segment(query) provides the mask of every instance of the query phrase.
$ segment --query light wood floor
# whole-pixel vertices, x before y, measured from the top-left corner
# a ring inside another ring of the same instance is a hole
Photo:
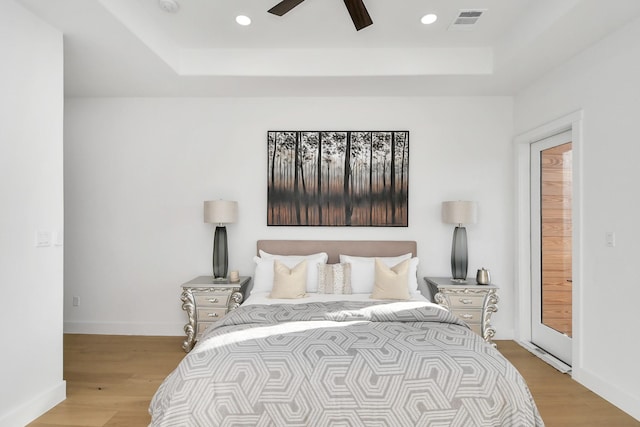
[[[67,382],[67,399],[32,423],[31,427],[74,426],[121,426],[125,427],[147,426],[150,420],[147,410],[151,397],[163,379],[185,355],[181,348],[182,337],[159,337],[80,335],[64,335],[64,377]],[[639,422],[572,380],[569,375],[563,375],[512,341],[497,341],[499,350],[517,367],[528,383],[543,418],[547,427],[590,427],[610,427],[640,426]]]

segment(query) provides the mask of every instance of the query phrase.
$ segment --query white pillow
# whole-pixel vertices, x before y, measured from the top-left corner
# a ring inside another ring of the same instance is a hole
[[[419,258],[413,257],[410,262],[409,270],[408,275],[408,289],[410,294],[420,294],[419,286],[417,276],[417,268],[419,264]]]
[[[260,249],[259,254],[260,257],[266,259],[276,259],[280,260],[285,259],[307,259],[319,257],[321,256],[324,257],[324,263],[326,263],[328,259],[328,254],[325,252],[321,252],[308,255],[289,255],[271,254],[264,251]]]
[[[274,260],[277,259],[283,264],[289,268],[293,268],[303,260],[307,260],[307,277],[306,288],[307,292],[317,292],[318,286],[318,272],[317,265],[326,263],[329,256],[325,253],[320,253],[303,256],[278,255],[270,254],[260,250],[261,257],[254,256],[254,261],[256,264],[254,275],[252,292],[269,292],[273,289],[274,269]]]
[[[273,260],[265,260],[255,255],[253,259],[256,264],[253,279],[253,284],[251,292],[271,292],[273,287],[274,269],[274,264]]]
[[[402,261],[409,259],[411,260],[408,273],[408,291],[412,294],[419,294],[417,276],[417,268],[420,260],[417,257],[411,258],[412,254],[408,253],[397,257],[359,257],[340,254],[340,263],[351,263],[351,286],[353,294],[360,293],[372,293],[375,281],[375,259],[377,258],[389,267],[393,267]]]

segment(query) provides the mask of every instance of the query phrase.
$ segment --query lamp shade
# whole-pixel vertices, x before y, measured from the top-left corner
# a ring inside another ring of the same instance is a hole
[[[213,200],[215,201],[204,201],[204,222],[218,224],[233,223],[237,221],[238,211],[238,203],[235,201]]]
[[[457,224],[473,224],[477,222],[477,213],[478,207],[477,202],[471,201],[446,201],[442,203],[442,221],[446,223]]]

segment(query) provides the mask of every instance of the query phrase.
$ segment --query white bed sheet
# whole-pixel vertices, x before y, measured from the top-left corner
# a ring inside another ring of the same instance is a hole
[[[252,292],[243,304],[243,306],[261,304],[269,305],[274,304],[296,304],[314,302],[348,301],[381,301],[370,298],[370,293],[362,294],[329,294],[307,293],[308,296],[304,298],[292,299],[273,299],[269,297],[270,292]],[[410,301],[424,301],[428,302],[430,301],[421,294],[416,293],[414,294],[410,294],[411,298]]]

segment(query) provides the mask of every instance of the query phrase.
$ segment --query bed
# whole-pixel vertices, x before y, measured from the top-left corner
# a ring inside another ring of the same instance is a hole
[[[163,382],[154,396],[149,408],[152,426],[508,426],[544,426],[543,422],[524,380],[510,362],[454,315],[425,298],[416,287],[416,242],[406,241],[264,241],[259,241],[253,290],[245,302],[207,330],[195,347]],[[290,290],[305,282],[302,290]]]

